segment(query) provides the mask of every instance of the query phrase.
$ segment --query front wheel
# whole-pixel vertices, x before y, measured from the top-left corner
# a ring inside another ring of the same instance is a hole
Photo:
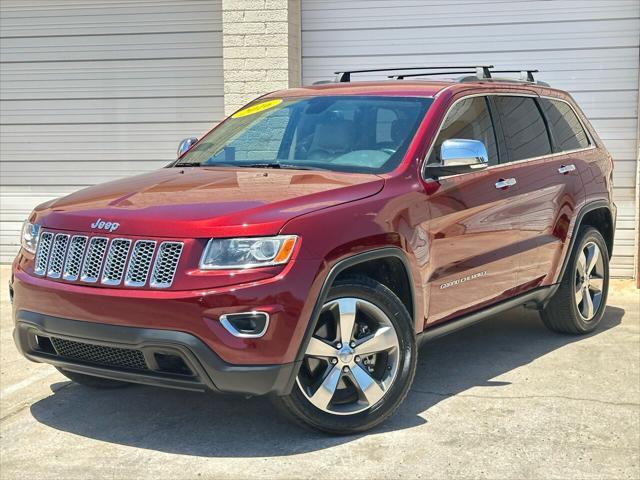
[[[541,313],[542,320],[549,329],[560,333],[583,334],[593,331],[600,322],[605,310],[609,283],[609,255],[606,243],[599,231],[592,227],[584,227],[579,232],[564,275],[557,291]]]
[[[349,434],[372,428],[391,416],[407,395],[415,374],[417,355],[413,322],[405,307],[395,294],[385,286],[367,277],[353,277],[337,281],[331,289],[320,313],[316,327],[306,349],[302,364],[292,392],[286,396],[276,398],[283,410],[305,425],[333,434]]]

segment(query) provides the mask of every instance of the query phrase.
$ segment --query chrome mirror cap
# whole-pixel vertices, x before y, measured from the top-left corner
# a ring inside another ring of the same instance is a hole
[[[444,141],[441,146],[440,153],[441,165],[447,167],[461,165],[466,165],[472,167],[482,168],[488,164],[488,152],[483,142],[475,140],[463,139],[450,139]]]
[[[178,159],[180,157],[189,150],[198,142],[198,138],[194,137],[191,137],[184,139],[181,141],[177,150],[177,155]]]

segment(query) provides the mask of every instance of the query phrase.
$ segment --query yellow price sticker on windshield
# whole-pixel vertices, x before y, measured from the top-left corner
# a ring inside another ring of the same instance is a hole
[[[254,114],[271,108],[282,103],[283,99],[277,99],[263,102],[247,107],[233,114],[231,118],[238,118]]]

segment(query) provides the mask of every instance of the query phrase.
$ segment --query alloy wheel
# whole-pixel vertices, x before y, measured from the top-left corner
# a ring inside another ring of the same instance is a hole
[[[593,319],[599,310],[602,300],[605,270],[601,251],[595,242],[588,242],[583,248],[578,257],[577,261],[575,281],[575,302],[579,313],[584,320],[589,321]]]
[[[297,378],[297,382],[305,397],[317,408],[328,413],[338,415],[352,415],[363,411],[375,405],[387,394],[397,375],[400,354],[398,335],[392,322],[382,310],[371,302],[358,298],[349,297],[328,301],[322,308],[316,330],[310,341],[305,354],[303,365]]]

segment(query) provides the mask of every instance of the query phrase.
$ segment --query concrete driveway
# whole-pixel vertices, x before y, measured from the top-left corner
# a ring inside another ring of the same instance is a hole
[[[517,309],[476,326],[425,345],[420,352],[419,367],[413,389],[397,415],[381,427],[365,435],[335,438],[302,430],[279,418],[267,399],[206,395],[138,386],[116,391],[95,391],[69,382],[50,366],[28,362],[17,354],[11,339],[12,323],[6,291],[8,269],[2,266],[1,369],[1,478],[21,478],[361,478],[640,478],[640,294],[630,282],[614,281],[605,318],[597,333],[584,337],[562,336],[546,331],[534,312]]]

